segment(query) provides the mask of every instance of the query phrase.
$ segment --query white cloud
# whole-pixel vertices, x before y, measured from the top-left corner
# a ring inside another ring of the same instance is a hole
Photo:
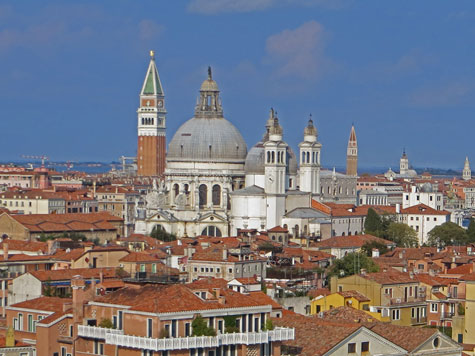
[[[321,72],[320,68],[326,60],[323,55],[324,41],[324,33],[323,26],[315,21],[310,21],[293,30],[287,29],[277,34],[271,36],[267,39],[266,44],[267,57],[266,61],[275,66],[275,74],[283,77],[290,76],[296,76],[302,79],[315,79]]]
[[[210,15],[220,13],[240,12],[240,13],[256,11],[260,11],[278,6],[320,6],[328,8],[337,9],[342,7],[351,0],[191,0],[188,5],[188,11]]]
[[[188,6],[188,10],[192,12],[207,14],[213,14],[225,12],[249,12],[261,10],[268,8],[273,5],[274,0],[192,0]]]
[[[160,35],[164,29],[163,25],[158,24],[151,20],[145,19],[141,21],[140,22],[138,26],[139,30],[139,38],[142,40],[148,40],[153,39]]]
[[[473,95],[473,88],[468,84],[464,82],[455,81],[441,85],[437,85],[430,87],[421,88],[413,92],[409,97],[409,102],[412,106],[424,108],[432,108],[459,105],[468,102]]]

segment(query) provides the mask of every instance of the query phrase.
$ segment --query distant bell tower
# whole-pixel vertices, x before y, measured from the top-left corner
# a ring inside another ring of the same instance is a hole
[[[471,172],[470,163],[468,157],[466,157],[466,158],[462,175],[463,180],[471,180],[472,177],[470,176],[472,175]]]
[[[405,175],[408,173],[409,167],[409,162],[408,157],[404,148],[400,161],[400,175]]]
[[[348,143],[347,150],[347,159],[346,174],[350,176],[357,176],[358,155],[358,151],[357,140],[354,125],[352,125],[352,126]]]
[[[315,195],[320,194],[320,153],[322,145],[318,141],[318,133],[316,128],[314,125],[311,116],[304,130],[304,140],[299,144],[300,152],[300,190],[304,192],[310,192]]]
[[[137,174],[140,176],[157,176],[162,175],[165,169],[166,151],[166,118],[165,99],[163,90],[156,65],[154,51],[150,51],[150,61],[143,85],[140,94],[140,104],[137,111],[138,115],[138,139],[137,162]]]

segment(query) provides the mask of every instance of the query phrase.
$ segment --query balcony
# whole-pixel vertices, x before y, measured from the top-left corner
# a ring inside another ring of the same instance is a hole
[[[426,296],[424,295],[420,295],[416,298],[415,297],[401,298],[391,298],[390,301],[390,305],[412,304],[413,304],[426,302]]]
[[[119,334],[121,335],[123,334],[123,330],[114,329],[97,327],[84,325],[79,325],[78,328],[78,335],[84,337],[100,339],[106,339],[106,335],[111,334],[115,334],[115,335]]]
[[[454,312],[442,312],[441,315],[441,320],[448,319],[452,319],[455,314]]]
[[[418,318],[411,318],[411,325],[424,324],[428,323],[427,322],[427,317],[420,317]]]
[[[159,339],[128,335],[123,335],[121,330],[107,329],[80,325],[78,330],[79,336],[104,339],[107,344],[115,345],[129,348],[142,349],[157,351],[178,350],[198,348],[218,347],[222,345],[232,345],[243,344],[247,345],[262,344],[272,341],[278,341],[293,340],[295,336],[295,330],[288,328],[276,328],[275,330],[263,332],[239,333],[222,334],[215,336],[184,337]]]

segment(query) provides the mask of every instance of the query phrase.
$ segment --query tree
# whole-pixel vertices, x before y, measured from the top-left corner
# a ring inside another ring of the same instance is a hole
[[[418,239],[416,231],[408,225],[402,223],[390,222],[388,230],[387,239],[395,242],[398,247],[418,247]]]
[[[469,243],[474,243],[475,241],[475,219],[471,218],[469,223],[468,228],[466,232],[467,236],[467,239]]]
[[[151,235],[149,235],[153,238],[166,242],[174,241],[177,239],[176,236],[165,231],[161,226],[157,225],[152,229]]]
[[[381,217],[377,214],[375,210],[369,207],[368,212],[365,221],[364,227],[365,231],[365,233],[370,234],[377,236],[379,236],[379,232],[382,230],[382,226],[383,226]]]
[[[212,328],[207,326],[206,322],[202,316],[198,315],[193,321],[192,324],[193,336],[216,336],[216,331]]]
[[[383,243],[379,241],[375,240],[371,240],[364,243],[362,247],[362,251],[364,251],[369,258],[370,256],[371,258],[373,249],[378,249],[381,255],[385,254],[388,250],[387,246]]]
[[[49,277],[44,286],[43,291],[43,295],[47,297],[51,297],[55,296],[55,290],[52,286],[52,281],[50,277]]]
[[[231,316],[225,316],[223,317],[225,325],[225,333],[237,333],[239,332],[239,328],[236,325],[236,320],[237,320],[235,316],[229,315]]]
[[[451,222],[447,222],[443,224],[435,227],[428,233],[429,237],[427,242],[429,246],[436,246],[441,248],[452,245],[465,245],[467,242],[467,234],[465,230],[457,224]]]
[[[355,253],[348,253],[344,258],[335,260],[330,270],[329,276],[333,275],[342,276],[349,276],[355,274],[360,274],[361,269],[365,269],[368,273],[380,271],[378,267],[371,258],[364,253]]]
[[[269,331],[274,330],[274,326],[272,320],[273,319],[267,318],[265,324],[263,328],[263,331]]]
[[[103,318],[99,324],[99,327],[111,329],[115,328],[111,320],[107,318]]]

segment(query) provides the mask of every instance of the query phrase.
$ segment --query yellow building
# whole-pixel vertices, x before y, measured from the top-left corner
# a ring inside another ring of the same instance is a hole
[[[375,319],[382,321],[389,321],[389,318],[383,318],[380,313],[370,311],[370,299],[355,290],[343,291],[334,293],[327,295],[321,295],[314,298],[311,302],[311,314],[316,314],[339,307],[345,306],[364,311]]]
[[[452,336],[453,340],[466,345],[475,345],[475,274],[468,274],[460,278],[465,282],[465,306],[461,302],[453,318],[452,329]],[[463,351],[470,355],[475,355],[475,346],[470,350],[465,350]]]
[[[426,306],[426,295],[425,288],[420,286],[419,281],[408,273],[404,273],[393,270],[385,270],[381,272],[360,274],[338,279],[332,279],[331,286],[332,293],[347,291],[356,291],[366,296],[370,301],[370,311],[380,314],[382,319],[389,317],[392,324],[409,326],[414,325],[423,325],[427,323]]]

